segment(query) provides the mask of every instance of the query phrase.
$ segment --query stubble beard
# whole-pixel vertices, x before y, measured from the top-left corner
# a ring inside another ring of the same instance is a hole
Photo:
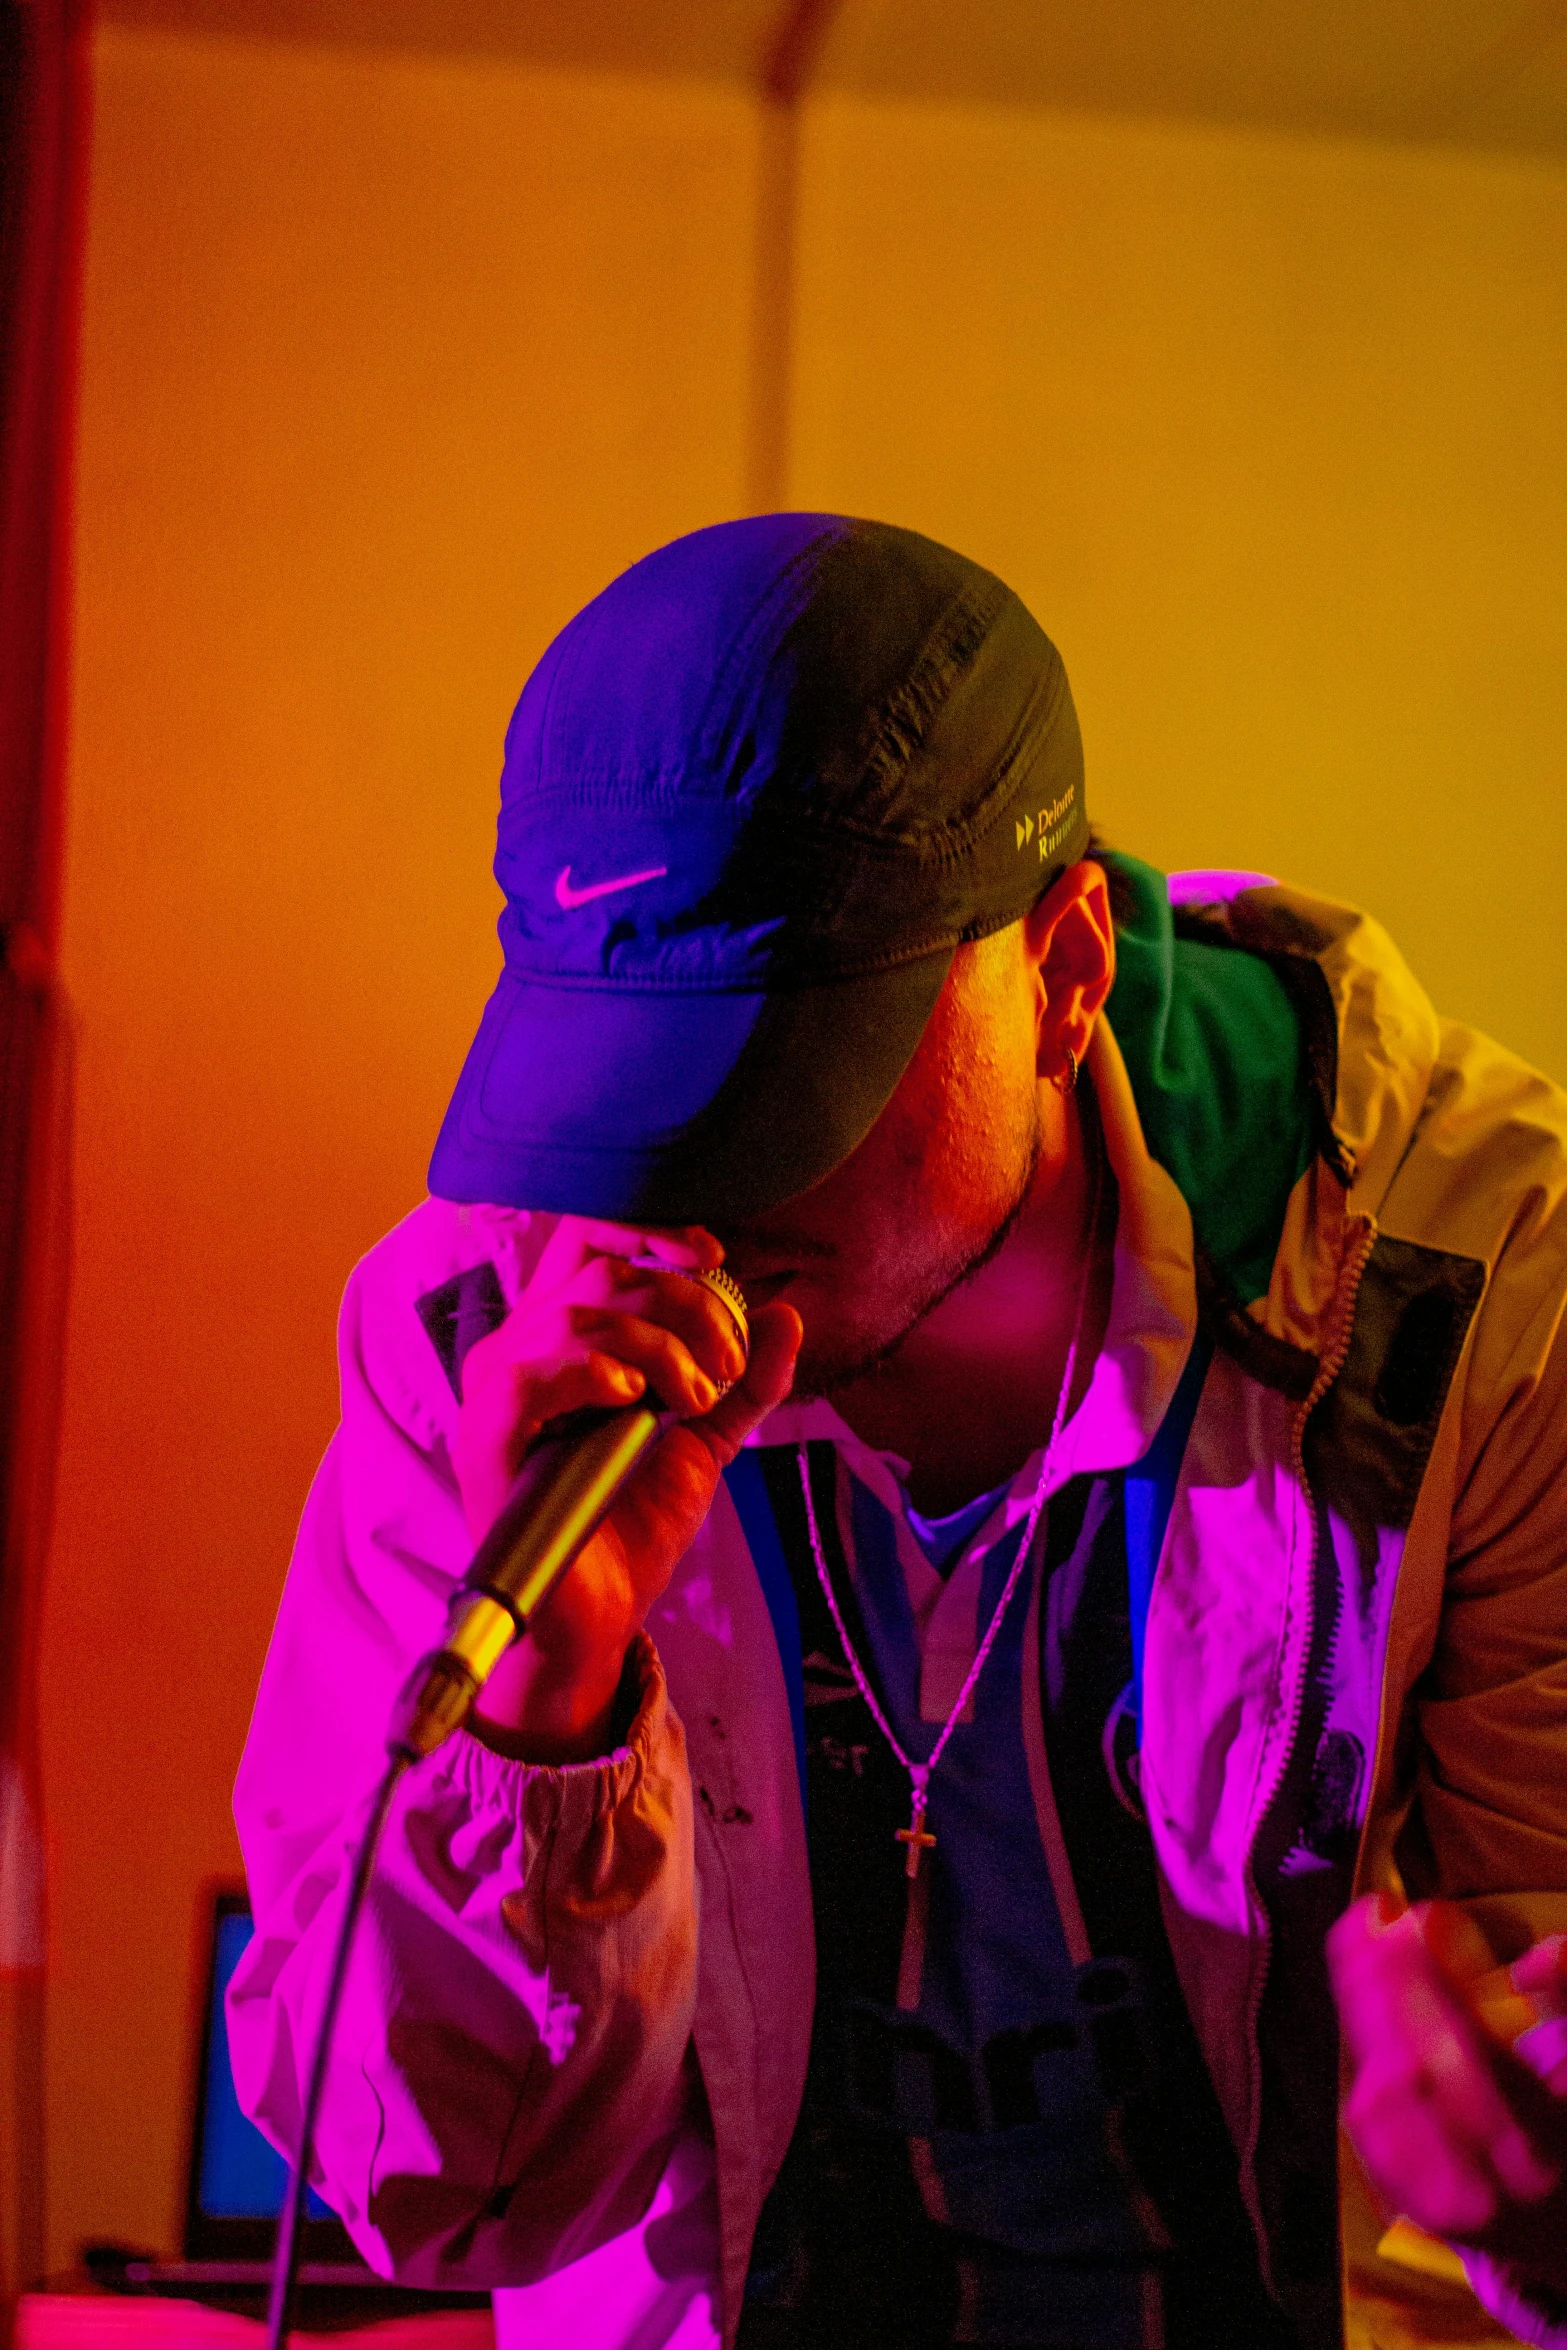
[[[1029,1126],[1010,1189],[1009,1201],[986,1238],[953,1261],[929,1267],[915,1303],[901,1311],[897,1327],[868,1336],[858,1349],[845,1346],[835,1351],[813,1349],[808,1324],[791,1392],[800,1401],[829,1398],[890,1365],[913,1332],[943,1302],[997,1256],[1015,1231],[1028,1203],[1043,1148],[1037,1118]]]

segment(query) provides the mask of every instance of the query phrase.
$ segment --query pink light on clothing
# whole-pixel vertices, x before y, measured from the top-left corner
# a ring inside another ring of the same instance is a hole
[[[1171,905],[1224,904],[1248,889],[1279,886],[1274,876],[1258,872],[1220,869],[1192,869],[1167,876],[1168,899]]]

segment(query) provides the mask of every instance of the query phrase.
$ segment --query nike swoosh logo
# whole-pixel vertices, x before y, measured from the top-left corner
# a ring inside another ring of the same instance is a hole
[[[652,868],[621,876],[580,888],[573,888],[570,882],[571,867],[569,863],[560,873],[555,886],[556,901],[563,910],[573,910],[601,896],[629,888],[667,874],[668,867]]]

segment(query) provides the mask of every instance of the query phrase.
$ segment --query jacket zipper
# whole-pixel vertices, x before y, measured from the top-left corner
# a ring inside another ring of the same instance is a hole
[[[1330,1338],[1320,1357],[1316,1376],[1293,1421],[1290,1466],[1310,1514],[1311,1556],[1306,1581],[1302,1679],[1291,1695],[1286,1733],[1278,1746],[1279,1762],[1266,1794],[1253,1815],[1257,1824],[1265,1822],[1283,1779],[1299,1726],[1304,1700],[1304,1662],[1309,1661],[1313,1629],[1311,1615],[1318,1557],[1319,1528],[1304,1461],[1304,1436],[1312,1412],[1339,1375],[1348,1356],[1359,1289],[1379,1232],[1374,1216],[1357,1218],[1361,1228],[1339,1277]],[[1249,2142],[1243,2161],[1243,2190],[1259,2228],[1259,2243],[1265,2275],[1271,2276],[1271,2257],[1262,2230],[1255,2166],[1261,2123],[1260,2012],[1269,1974],[1272,1936],[1271,1923],[1255,1874],[1254,1839],[1242,1879],[1251,1909],[1261,1928],[1261,1947],[1248,1998],[1245,2024],[1251,2111]]]

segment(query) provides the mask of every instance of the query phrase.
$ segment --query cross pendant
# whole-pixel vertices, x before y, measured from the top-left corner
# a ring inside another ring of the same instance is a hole
[[[920,1866],[922,1849],[935,1847],[937,1839],[925,1830],[926,1805],[916,1799],[913,1809],[910,1828],[895,1831],[897,1840],[903,1841],[908,1848],[905,1875],[910,1880],[917,1878]]]

